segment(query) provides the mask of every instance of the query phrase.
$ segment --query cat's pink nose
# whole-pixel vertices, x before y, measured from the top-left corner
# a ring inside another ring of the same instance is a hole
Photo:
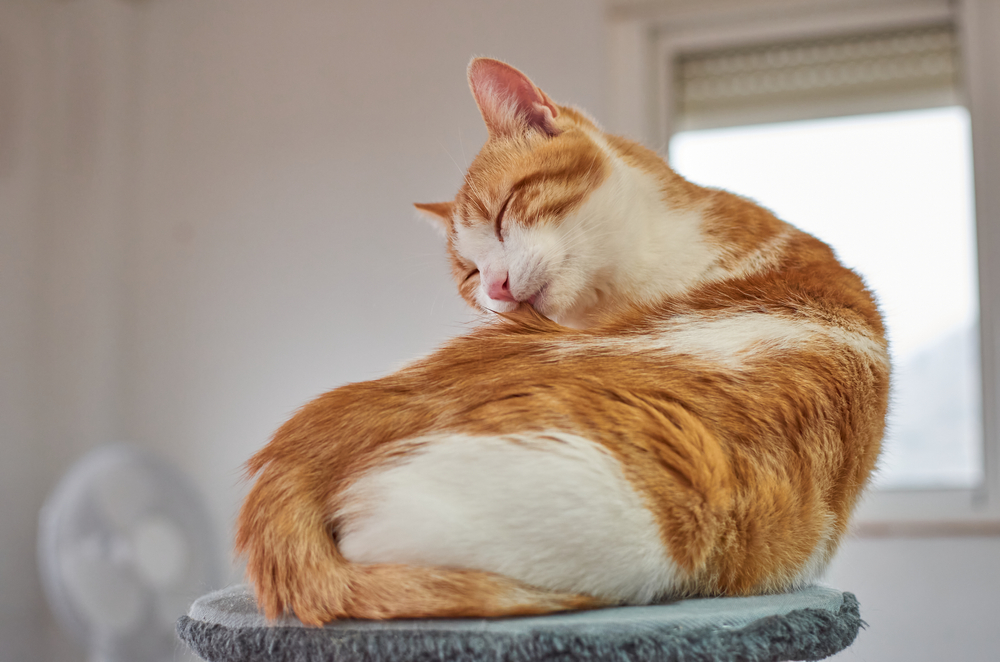
[[[508,274],[504,273],[500,277],[488,281],[487,286],[487,294],[490,299],[498,301],[507,301],[512,302],[516,301],[510,291]]]

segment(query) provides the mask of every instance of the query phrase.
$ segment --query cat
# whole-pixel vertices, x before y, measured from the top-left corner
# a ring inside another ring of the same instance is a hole
[[[760,594],[789,590],[813,580],[833,555],[878,458],[887,407],[890,369],[884,330],[876,302],[859,276],[840,264],[829,247],[745,198],[685,181],[652,151],[602,130],[580,110],[556,104],[520,71],[495,59],[473,59],[467,75],[489,136],[453,201],[415,205],[442,229],[459,295],[491,319],[393,375],[328,391],[299,410],[247,464],[248,477],[257,477],[238,516],[236,545],[263,613],[271,620],[290,612],[310,626],[342,618],[494,617],[654,602],[670,597]]]

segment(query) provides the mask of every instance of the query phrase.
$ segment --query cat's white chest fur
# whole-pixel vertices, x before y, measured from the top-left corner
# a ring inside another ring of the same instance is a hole
[[[411,440],[423,446],[393,464],[375,469],[352,484],[344,493],[344,506],[337,515],[347,521],[338,534],[338,545],[345,558],[356,563],[385,563],[477,569],[509,576],[531,585],[564,592],[589,594],[616,601],[646,603],[675,587],[679,572],[667,553],[654,518],[622,473],[619,463],[606,449],[584,438],[563,432],[552,432],[483,437],[454,434]]]

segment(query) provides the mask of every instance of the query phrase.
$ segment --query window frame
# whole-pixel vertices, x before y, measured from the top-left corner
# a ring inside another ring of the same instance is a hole
[[[1000,40],[991,37],[1000,33],[1000,0],[867,0],[863,3],[838,0],[689,0],[610,0],[608,4],[609,128],[666,152],[673,123],[671,113],[675,106],[673,61],[681,53],[823,37],[852,32],[862,33],[948,23],[955,25],[962,67],[959,92],[969,110],[972,134],[979,292],[983,454],[983,483],[973,489],[871,489],[855,515],[855,531],[862,535],[1000,535],[1000,386],[997,362],[1000,350],[1000,307],[994,303],[1000,295],[1000,80],[989,73],[1000,70]]]

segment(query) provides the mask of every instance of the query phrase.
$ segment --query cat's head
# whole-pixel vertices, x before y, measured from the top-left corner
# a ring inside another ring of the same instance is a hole
[[[453,201],[415,206],[440,224],[447,238],[450,261],[460,294],[475,308],[510,313],[525,302],[534,306],[539,312],[558,321],[576,317],[597,305],[603,243],[607,233],[587,199],[606,182],[613,168],[601,143],[601,131],[582,112],[556,104],[521,72],[497,60],[480,58],[472,60],[468,71],[470,86],[487,127],[489,139],[468,169],[464,183]]]

